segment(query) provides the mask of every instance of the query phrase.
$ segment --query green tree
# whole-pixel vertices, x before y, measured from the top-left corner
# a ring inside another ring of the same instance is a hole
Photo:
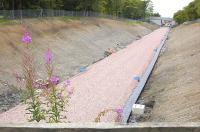
[[[180,24],[186,21],[189,21],[194,20],[198,18],[200,18],[200,0],[195,0],[192,2],[182,10],[179,11],[174,14],[174,18],[176,21],[177,22]]]
[[[158,13],[154,13],[150,16],[159,17],[160,17],[162,16]]]
[[[185,7],[184,11],[185,9],[187,16],[189,20],[194,20],[198,18],[197,9],[195,5],[195,2],[196,1],[192,2],[186,7]]]
[[[102,13],[106,13],[106,8],[107,0],[94,0],[94,2],[92,4],[92,10],[96,12]]]
[[[144,1],[145,6],[144,4],[145,8],[145,13],[146,17],[152,16],[155,15],[156,13],[153,13],[153,7],[154,9],[153,4],[153,2],[151,0],[148,0]],[[160,17],[160,14],[158,13],[157,14],[159,14]]]
[[[174,14],[174,18],[178,24],[181,24],[188,20],[188,17],[186,11],[182,10],[178,11],[178,12]]]
[[[196,12],[198,16],[199,19],[200,15],[200,0],[195,0],[195,6]]]
[[[136,19],[144,18],[149,16],[153,13],[153,8],[151,0],[1,0],[0,3],[0,9],[10,10],[29,9],[53,9],[57,10],[61,9],[73,11],[73,10],[84,11],[86,14],[89,10],[90,11],[101,13],[108,14],[115,16],[126,17]]]
[[[134,0],[128,0],[124,2],[123,9],[123,14],[124,16],[129,18],[138,19],[144,18],[147,16],[147,12],[149,14],[151,13],[150,8],[148,12],[148,6],[149,2],[148,1]]]

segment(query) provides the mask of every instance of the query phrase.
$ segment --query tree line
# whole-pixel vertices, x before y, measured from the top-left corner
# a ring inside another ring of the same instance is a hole
[[[153,5],[151,0],[1,0],[0,3],[0,10],[11,10],[32,9],[52,9],[59,10],[80,11],[84,11],[86,12],[91,11],[100,13],[105,14],[113,15],[114,16],[125,17],[129,18],[140,19],[148,17],[154,15],[153,10]],[[157,15],[159,14],[154,14]]]
[[[182,10],[180,10],[174,14],[174,18],[178,24],[185,23],[183,22],[190,21],[200,18],[200,0],[195,0],[193,1],[187,6]]]

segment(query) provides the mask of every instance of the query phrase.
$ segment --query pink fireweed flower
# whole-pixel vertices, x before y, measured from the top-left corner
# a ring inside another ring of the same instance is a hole
[[[71,96],[73,94],[74,90],[72,86],[71,85],[71,84],[70,80],[66,80],[64,83],[64,85],[66,88],[68,95]]]
[[[115,110],[120,116],[123,112],[123,109],[121,108],[115,109]]]
[[[71,83],[70,80],[66,80],[64,83],[64,84],[66,87],[70,86]]]
[[[27,31],[25,31],[22,37],[21,41],[26,44],[28,44],[32,42],[32,38],[31,37]]]
[[[116,122],[121,122],[122,120],[123,109],[121,108],[117,108],[119,109],[115,109],[115,111],[118,115],[116,119]]]
[[[37,89],[44,89],[48,88],[48,82],[43,82],[43,80],[37,80],[33,82],[33,87]]]
[[[67,88],[68,95],[71,96],[73,93],[74,89],[72,87],[68,87],[70,88]]]
[[[48,50],[45,54],[44,60],[45,58],[45,64],[49,65],[50,64],[52,63],[53,58],[53,54],[51,50],[49,48]]]
[[[33,83],[33,87],[37,89],[40,88],[40,84],[38,82],[34,81]]]
[[[59,84],[60,79],[59,78],[58,76],[53,76],[50,78],[50,82],[55,85]]]

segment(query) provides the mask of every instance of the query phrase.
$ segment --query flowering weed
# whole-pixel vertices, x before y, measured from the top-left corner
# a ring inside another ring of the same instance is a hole
[[[54,57],[53,53],[49,48],[45,54],[44,59],[47,75],[47,79],[45,80],[40,79],[36,80],[35,73],[35,71],[33,61],[33,57],[28,47],[29,45],[32,41],[30,34],[26,31],[23,36],[21,41],[26,44],[26,46],[23,57],[23,70],[24,78],[26,83],[27,95],[25,103],[27,103],[27,110],[30,112],[26,114],[32,115],[30,116],[30,121],[35,121],[39,122],[42,120],[48,120],[48,122],[52,123],[56,123],[61,122],[61,117],[63,116],[60,114],[64,111],[64,107],[68,101],[68,100],[73,92],[73,88],[66,92],[69,93],[65,99],[63,94],[65,89],[60,90],[60,89],[56,88],[60,81],[60,77],[53,75],[53,69],[54,71],[53,65],[53,61]],[[68,82],[67,87],[71,86],[70,85],[70,82]]]
[[[101,118],[107,114],[111,112],[117,113],[117,117],[115,121],[117,122],[121,122],[122,118],[123,109],[119,108],[120,109],[107,109],[99,113],[97,117],[95,118],[95,122],[101,122]]]

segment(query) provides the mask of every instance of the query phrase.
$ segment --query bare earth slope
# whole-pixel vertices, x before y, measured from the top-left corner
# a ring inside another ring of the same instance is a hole
[[[20,42],[24,27],[27,27],[33,38],[33,43],[31,44],[31,48],[35,56],[36,65],[38,72],[39,79],[40,78],[45,76],[44,72],[43,59],[44,53],[49,47],[54,52],[55,56],[55,68],[56,74],[60,76],[62,80],[72,76],[78,73],[80,67],[90,65],[95,62],[103,58],[104,58],[104,51],[109,48],[119,47],[123,47],[129,44],[133,41],[151,32],[158,27],[145,23],[132,23],[106,19],[102,19],[86,18],[88,19],[74,20],[52,19],[32,19],[26,20],[21,24],[16,24],[0,25],[0,83],[0,111],[6,110],[8,104],[10,107],[10,103],[14,103],[18,98],[11,92],[7,92],[9,88],[17,86],[16,79],[14,75],[12,75],[16,73],[22,76],[20,73],[21,67],[21,53],[24,45]]]
[[[165,36],[168,31],[168,28],[160,28],[148,35],[139,40],[134,42],[126,48],[117,52],[102,60],[97,63],[92,65],[87,68],[87,71],[71,78],[70,79],[71,85],[74,89],[74,94],[72,95],[68,105],[63,113],[63,116],[67,116],[67,119],[63,119],[63,121],[78,122],[93,122],[100,112],[107,109],[112,109],[123,108],[128,99],[132,93],[132,92],[136,92],[134,88],[138,85],[138,81],[134,80],[132,76],[137,75],[143,76],[145,71],[152,59],[155,54],[155,50],[160,46],[162,40]],[[22,123],[26,122],[29,115],[25,114],[29,111],[25,111],[24,104],[21,104],[8,111],[4,113],[0,114],[0,123]],[[113,122],[117,117],[116,113],[109,112],[102,117],[101,122]],[[65,89],[61,84],[59,88],[64,88],[64,92],[68,92]]]
[[[147,113],[138,119],[139,121],[172,122],[200,122],[200,63],[199,59],[200,55],[200,23],[195,23],[197,24],[183,25],[178,27],[173,30],[167,43],[164,52],[161,56],[151,77],[138,103],[148,104],[150,108],[155,102],[153,109],[149,115],[149,108],[147,109]]]

